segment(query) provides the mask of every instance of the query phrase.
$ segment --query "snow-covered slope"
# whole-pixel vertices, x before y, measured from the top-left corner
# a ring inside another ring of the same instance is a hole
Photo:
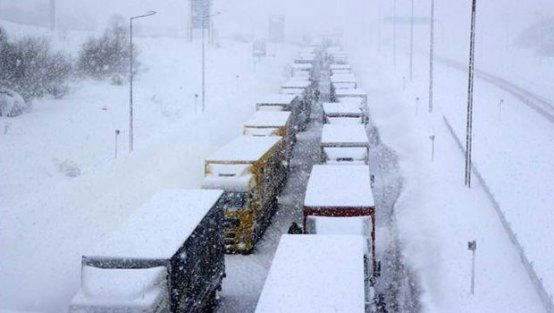
[[[207,48],[206,111],[201,113],[201,97],[195,102],[195,94],[201,94],[200,46],[198,42],[189,43],[185,39],[161,38],[139,38],[140,61],[145,66],[135,82],[135,153],[128,155],[128,85],[112,86],[108,82],[90,81],[77,82],[68,96],[61,100],[49,99],[36,100],[31,111],[17,118],[0,118],[0,216],[0,252],[0,307],[8,309],[62,312],[79,285],[80,256],[83,250],[111,231],[135,209],[155,192],[169,187],[199,187],[203,172],[203,159],[223,144],[241,132],[241,125],[255,109],[254,100],[266,93],[277,92],[286,72],[285,67],[297,49],[287,46],[268,46],[272,56],[255,63],[251,56],[251,44],[231,41],[220,41]],[[114,159],[115,129],[120,129],[118,159]],[[82,41],[81,34],[75,33],[68,40],[74,42]],[[65,175],[68,169],[79,176],[73,178]]]

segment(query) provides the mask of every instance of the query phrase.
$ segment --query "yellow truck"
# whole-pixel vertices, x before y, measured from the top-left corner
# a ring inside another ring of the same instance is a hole
[[[256,111],[245,123],[243,126],[243,134],[246,135],[262,137],[265,136],[281,136],[285,142],[285,160],[288,162],[291,156],[295,140],[296,131],[292,123],[291,112],[283,111]]]
[[[227,253],[251,253],[257,240],[262,236],[277,208],[277,197],[285,184],[286,174],[285,162],[286,145],[281,136],[252,136],[242,135],[229,142],[206,159],[205,164],[205,175],[202,186],[206,189],[221,189],[225,191],[222,200],[225,211],[224,227],[225,231],[225,248]]]

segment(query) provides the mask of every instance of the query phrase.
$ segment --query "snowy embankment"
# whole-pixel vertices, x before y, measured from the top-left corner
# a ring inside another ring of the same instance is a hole
[[[436,101],[437,108],[433,116],[426,114],[426,98],[416,91],[425,90],[425,74],[415,77],[413,88],[403,91],[401,75],[395,75],[391,60],[384,54],[368,58],[367,51],[359,51],[364,53],[354,54],[353,65],[357,76],[370,95],[369,108],[384,143],[390,145],[399,155],[401,168],[405,181],[405,187],[396,207],[396,215],[402,248],[405,258],[421,284],[422,292],[421,300],[424,312],[501,312],[510,311],[545,312],[543,307],[519,258],[518,252],[506,234],[491,204],[481,187],[477,183],[470,191],[463,186],[463,157],[442,122],[443,106],[458,101],[458,96],[452,92],[451,87],[442,85]],[[476,279],[476,295],[470,295],[471,252],[466,249],[469,240],[477,240]],[[436,135],[434,160],[431,162],[431,135]],[[416,96],[422,99],[416,112]],[[527,160],[524,168],[529,168],[532,162]]]
[[[551,209],[554,198],[551,182],[554,175],[554,125],[543,117],[521,103],[515,97],[480,80],[477,80],[475,89],[474,118],[473,128],[474,136],[472,153],[474,165],[478,168],[491,190],[513,231],[524,248],[526,256],[533,264],[537,275],[542,279],[547,292],[554,293],[554,269],[551,264],[554,254],[545,247],[554,245],[553,232],[554,214]],[[445,106],[442,111],[451,122],[458,137],[465,137],[465,125],[464,105],[456,106]],[[467,80],[465,73],[439,68],[436,76],[449,77],[453,87]],[[452,88],[449,96],[463,96],[462,88]],[[436,98],[440,101],[447,96],[439,93]],[[499,99],[504,99],[504,103],[499,105]]]
[[[0,304],[1,309],[59,312],[64,310],[80,283],[80,258],[82,253],[99,239],[112,231],[136,208],[154,193],[171,187],[190,188],[199,186],[203,173],[203,160],[210,153],[241,132],[241,124],[254,110],[254,100],[265,93],[277,91],[285,72],[284,68],[297,49],[286,46],[268,46],[271,56],[254,64],[249,43],[221,41],[207,49],[206,98],[206,112],[200,112],[201,96],[195,108],[194,94],[201,94],[200,75],[200,45],[181,38],[160,38],[137,38],[143,68],[135,83],[135,153],[128,155],[128,85],[112,86],[108,82],[82,81],[75,84],[71,93],[62,100],[46,99],[36,100],[31,111],[17,118],[0,118],[0,216],[0,252]],[[120,129],[118,159],[114,159],[114,131]],[[83,35],[69,33],[68,41],[79,43]]]
[[[485,2],[478,5],[475,67],[479,70],[475,80],[473,138],[473,160],[489,187],[517,238],[524,248],[524,253],[531,262],[537,275],[541,278],[547,293],[554,294],[554,269],[551,265],[554,254],[547,247],[554,245],[553,230],[554,214],[551,209],[554,198],[551,184],[554,173],[554,125],[548,115],[539,111],[554,112],[554,90],[548,85],[554,78],[552,67],[554,59],[520,44],[522,37],[528,41],[547,39],[546,34],[538,34],[538,38],[525,38],[528,29],[541,21],[530,17],[541,8],[539,0],[523,4],[518,1],[506,1],[501,3]],[[444,114],[452,124],[457,135],[464,140],[467,98],[467,72],[469,41],[470,2],[436,4],[435,52],[438,57],[435,62],[434,93],[434,115],[428,124],[427,132],[421,135],[421,145],[430,152],[430,135],[436,135],[436,160],[440,160],[443,146],[452,143],[451,136],[445,132],[441,119]],[[391,25],[383,25],[383,34],[389,44],[381,46],[383,65],[388,66],[391,75],[398,84],[397,93],[403,95],[403,102],[408,114],[420,119],[427,115],[429,62],[429,24],[415,25],[414,81],[409,80],[409,26],[400,25],[398,29],[396,71],[392,68]],[[464,161],[457,150],[452,156],[458,158],[445,170],[456,183],[463,182],[463,171]],[[478,239],[477,262],[479,269],[479,255],[492,247],[481,246]],[[518,256],[511,253],[511,257],[519,267],[524,268]],[[419,7],[419,15],[427,16],[429,8]],[[495,261],[500,262],[508,255],[499,253]],[[498,282],[498,291],[506,292],[503,282]],[[520,286],[520,290],[534,290],[534,286]],[[475,178],[473,191],[480,189]],[[462,65],[461,69],[452,65],[452,61]],[[477,289],[482,278],[477,274]],[[525,102],[539,105],[538,110]],[[509,237],[505,232],[499,232],[499,236]],[[472,240],[465,235],[461,240]],[[490,205],[485,209],[494,212]],[[468,206],[466,210],[472,210],[474,206]],[[402,83],[403,76],[405,80],[405,89]],[[474,227],[482,227],[480,222]],[[526,312],[532,310],[523,307]]]

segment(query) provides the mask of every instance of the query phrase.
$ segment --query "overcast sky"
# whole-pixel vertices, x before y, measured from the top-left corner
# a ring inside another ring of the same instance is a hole
[[[267,22],[269,14],[285,14],[288,33],[322,30],[340,26],[350,30],[360,30],[362,25],[369,25],[368,20],[375,20],[379,15],[383,17],[392,15],[392,0],[213,0],[214,9],[223,12],[216,18],[215,23],[220,33],[226,35],[238,32],[254,34],[258,36],[266,35],[267,29]],[[159,12],[157,16],[141,21],[144,25],[167,28],[184,29],[188,22],[188,0],[57,0],[59,22],[72,21],[72,25],[92,26],[101,29],[109,17],[114,14],[129,16],[153,10]],[[542,19],[554,17],[554,0],[478,0],[480,25],[498,25],[506,28],[506,32],[518,32]],[[40,20],[40,15],[45,18],[44,23],[47,23],[47,8],[49,0],[0,0],[0,17],[8,19],[19,18],[12,16],[5,16],[6,8],[15,6],[29,16],[34,15],[33,20]],[[451,22],[459,19],[461,25],[466,23],[470,4],[470,0],[435,0],[437,7],[437,19]],[[414,0],[416,5],[415,10],[417,16],[428,16],[430,0]],[[398,15],[408,16],[410,12],[410,0],[397,0]]]

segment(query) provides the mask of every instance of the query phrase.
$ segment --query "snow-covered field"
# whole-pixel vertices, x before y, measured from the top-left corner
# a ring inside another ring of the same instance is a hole
[[[207,49],[206,112],[200,112],[200,96],[195,109],[194,94],[200,94],[200,45],[181,38],[137,38],[143,68],[135,83],[135,153],[128,155],[128,85],[114,86],[102,81],[83,81],[75,83],[71,93],[61,100],[51,99],[36,100],[28,113],[16,118],[0,118],[0,216],[0,252],[0,307],[6,309],[53,312],[63,311],[79,285],[80,257],[84,249],[111,231],[136,208],[157,191],[173,187],[198,187],[203,174],[203,159],[210,153],[241,132],[241,125],[254,110],[254,99],[270,92],[276,92],[286,73],[286,66],[297,49],[291,46],[268,46],[271,56],[256,64],[251,55],[251,44],[222,40]],[[78,33],[68,33],[68,40],[74,48],[86,37]],[[114,159],[115,129],[120,129],[118,159]],[[81,173],[78,177],[69,177],[64,174],[68,168]]]
[[[398,205],[399,233],[404,244],[406,257],[422,281],[424,307],[430,311],[513,311],[540,312],[544,310],[525,271],[517,250],[509,240],[492,206],[475,180],[471,192],[463,188],[463,157],[442,123],[443,114],[451,121],[458,135],[464,139],[467,95],[467,72],[439,59],[435,64],[434,115],[427,114],[428,70],[428,25],[416,25],[413,83],[409,79],[409,23],[398,27],[397,66],[394,70],[392,56],[392,26],[383,23],[379,59],[368,60],[367,53],[356,52],[355,72],[366,84],[365,88],[374,95],[373,116],[385,142],[391,145],[401,156],[407,187]],[[552,223],[554,216],[549,209],[553,200],[551,182],[554,175],[554,149],[553,124],[549,119],[524,103],[518,94],[522,94],[532,102],[554,103],[548,83],[554,74],[550,65],[554,60],[517,45],[514,39],[533,21],[524,16],[532,10],[511,11],[507,15],[514,17],[507,27],[500,27],[504,19],[490,19],[498,10],[498,3],[489,2],[479,7],[476,59],[478,69],[509,82],[484,80],[478,75],[475,84],[473,160],[491,189],[548,292],[553,293],[552,255],[546,247],[552,245]],[[437,6],[437,37],[435,53],[444,59],[466,64],[469,46],[469,2]],[[468,296],[472,255],[467,249],[467,241],[478,240],[476,296]],[[428,8],[418,4],[415,12],[420,16],[428,15]],[[431,163],[431,135],[435,135],[435,160]],[[507,2],[507,8],[517,8],[516,2]],[[399,14],[405,16],[405,10]]]
[[[421,285],[422,292],[421,301],[423,312],[493,312],[510,311],[543,312],[543,308],[521,263],[517,252],[506,235],[492,206],[478,185],[468,191],[463,185],[463,158],[441,121],[425,115],[421,109],[416,116],[414,105],[402,96],[402,82],[386,72],[389,66],[378,66],[376,62],[358,56],[354,65],[365,87],[373,95],[370,108],[373,119],[384,143],[390,145],[399,154],[401,171],[405,179],[403,192],[396,206],[396,218],[404,256]],[[466,249],[469,240],[477,240],[476,291],[474,296],[470,295],[471,253]],[[435,157],[431,163],[431,146],[430,135],[436,135]]]

